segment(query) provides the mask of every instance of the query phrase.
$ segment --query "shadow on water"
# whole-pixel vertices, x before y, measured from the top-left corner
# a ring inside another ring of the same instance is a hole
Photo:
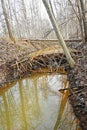
[[[68,102],[67,101],[68,94],[69,92],[68,91],[64,91],[64,93],[60,93],[58,90],[62,88],[64,88],[68,86],[67,76],[66,75],[48,74],[36,74],[28,78],[21,80],[18,81],[11,86],[13,87],[8,86],[6,86],[10,88],[5,90],[0,90],[0,130],[79,130],[78,124],[74,116],[73,115],[72,110]]]

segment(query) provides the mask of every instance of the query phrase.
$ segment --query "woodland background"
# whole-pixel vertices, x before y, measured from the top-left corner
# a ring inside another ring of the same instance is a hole
[[[11,35],[16,38],[38,39],[56,39],[56,36],[54,32],[53,28],[51,24],[45,8],[43,4],[42,0],[0,0],[0,37],[6,37],[10,35]],[[87,9],[86,11],[87,4],[87,0],[48,0],[53,11],[59,26],[61,31],[64,38],[65,39],[73,39],[84,38],[86,33],[87,35],[87,31],[85,32],[86,28],[86,26],[84,28],[84,24],[86,25],[86,19]],[[81,2],[83,3],[84,7],[83,9],[82,6]],[[9,34],[9,30],[10,28],[10,33],[12,34]],[[7,23],[6,21],[7,18]],[[4,9],[3,7],[4,5]],[[3,11],[4,10],[6,11]]]

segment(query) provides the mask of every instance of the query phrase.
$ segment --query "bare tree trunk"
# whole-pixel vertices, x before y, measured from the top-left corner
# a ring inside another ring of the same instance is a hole
[[[8,17],[9,19],[9,16],[7,10],[5,6],[5,2],[6,1],[2,0],[1,1],[3,12],[5,19],[8,31],[10,39],[15,42],[15,40],[13,36],[10,23]]]
[[[27,13],[25,4],[24,0],[20,1],[22,2],[23,10],[24,17],[26,29],[27,31],[28,38],[30,38],[30,33],[28,21],[27,17]]]
[[[16,10],[16,6],[14,1],[14,7],[12,7],[13,12],[16,23],[17,36],[19,38],[23,37],[21,35],[21,30],[19,22],[17,17]]]
[[[71,68],[73,68],[75,64],[75,62],[71,56],[69,51],[67,47],[61,34],[58,26],[55,18],[49,5],[47,1],[48,0],[42,0],[44,4],[50,19],[53,27],[54,27],[55,32],[60,44],[62,47],[66,56],[68,62]]]
[[[83,27],[81,15],[79,5],[78,0],[76,1],[78,5],[78,7],[79,17],[78,15],[71,1],[72,0],[68,0],[71,5],[74,12],[78,20],[81,32],[81,36],[83,41],[84,41],[84,36]]]
[[[51,9],[54,16],[55,17],[53,9],[51,0],[49,0],[49,4]]]
[[[83,23],[81,13],[80,4],[79,6],[79,1],[77,0],[77,4],[79,16],[79,23],[81,31],[81,34],[83,42],[85,41],[84,34]]]
[[[80,0],[80,4],[82,13],[82,17],[84,29],[85,41],[87,41],[87,23],[85,13],[84,1],[82,0]]]

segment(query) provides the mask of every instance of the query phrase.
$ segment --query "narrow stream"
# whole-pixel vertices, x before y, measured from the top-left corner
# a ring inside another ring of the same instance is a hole
[[[32,76],[18,81],[12,85],[6,86],[10,88],[8,89],[6,89],[0,90],[0,130],[80,130],[78,126],[78,122],[73,115],[73,113],[71,107],[67,101],[68,93],[68,91],[61,92],[57,91],[62,88],[64,88],[68,86],[67,76],[63,75],[53,74],[36,74]]]

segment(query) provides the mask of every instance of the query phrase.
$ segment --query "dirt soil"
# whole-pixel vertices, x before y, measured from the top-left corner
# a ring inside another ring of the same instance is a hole
[[[37,41],[29,41],[25,39],[21,40],[23,41],[18,40],[16,44],[15,44],[8,40],[2,39],[0,39],[0,86],[1,88],[4,84],[9,83],[15,80],[16,79],[21,78],[27,75],[31,75],[31,73],[36,71],[41,72],[41,68],[49,67],[48,68],[48,70],[52,72],[53,70],[59,71],[58,67],[60,66],[60,70],[61,72],[61,68],[65,71],[66,69],[67,73],[68,79],[70,83],[69,89],[70,93],[69,98],[73,108],[74,112],[76,116],[79,120],[79,123],[82,129],[83,130],[87,130],[87,43],[84,44],[80,42],[78,45],[76,42],[68,44],[68,46],[72,48],[70,51],[72,55],[72,56],[76,62],[76,66],[72,69],[70,68],[65,56],[61,48],[58,50],[59,47],[55,41]],[[37,49],[39,51],[36,53]],[[43,49],[42,51],[39,49]]]
[[[74,53],[73,56],[76,62],[76,67],[75,65],[74,69],[70,70],[72,69],[67,69],[69,82],[70,82],[70,94],[69,98],[71,103],[73,107],[74,112],[78,119],[79,119],[81,128],[83,129],[81,130],[87,130],[87,43],[83,44],[82,44],[75,48],[77,49],[79,53],[75,55]]]

